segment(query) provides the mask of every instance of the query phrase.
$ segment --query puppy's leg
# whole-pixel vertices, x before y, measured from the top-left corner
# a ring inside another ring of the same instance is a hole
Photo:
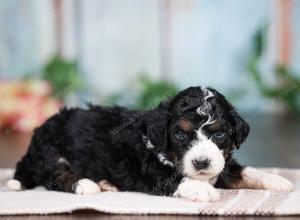
[[[241,174],[242,180],[236,184],[240,188],[263,189],[265,189],[277,191],[292,191],[293,187],[293,185],[290,181],[285,178],[278,175],[268,173],[251,167],[246,167],[242,170]]]
[[[71,192],[75,193],[76,188],[79,178],[69,169],[58,169],[52,172],[44,185],[48,190],[58,191],[67,192]]]
[[[18,191],[26,189],[31,189],[38,185],[34,180],[33,178],[34,174],[33,165],[30,159],[27,154],[27,156],[23,157],[21,161],[17,163],[16,171],[14,175],[14,178],[10,180],[6,183],[7,188],[11,190]]]
[[[239,188],[258,189],[265,189],[279,191],[290,191],[293,189],[293,185],[290,181],[285,178],[278,175],[272,174],[250,167],[243,167],[236,162],[233,160],[227,164],[225,169],[219,177],[217,182],[214,186],[221,188],[234,188],[241,189]]]
[[[57,165],[53,171],[52,172],[45,185],[46,188],[50,190],[60,191],[67,192],[71,192],[77,194],[93,194],[98,193],[100,192],[100,188],[96,183],[89,179],[85,178],[80,179],[77,175],[72,172],[71,168],[67,162],[67,161],[61,158],[57,161]]]
[[[51,177],[45,187],[49,190],[61,191],[66,192],[72,192],[72,193],[84,195],[89,194],[95,194],[100,192],[101,191],[99,186],[93,181],[87,178],[84,178],[80,179],[70,172],[66,171],[64,171],[58,175]]]
[[[220,199],[220,195],[218,191],[211,185],[207,182],[205,182],[198,180],[188,178],[184,178],[186,179],[178,186],[177,190],[174,194],[175,197],[180,197],[199,202],[210,202],[217,201]]]

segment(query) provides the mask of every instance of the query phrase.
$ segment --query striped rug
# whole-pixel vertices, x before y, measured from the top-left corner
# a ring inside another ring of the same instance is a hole
[[[300,215],[300,170],[271,168],[273,169],[265,169],[266,171],[284,176],[292,181],[295,186],[295,190],[289,193],[264,190],[250,190],[246,189],[240,190],[220,190],[221,194],[221,201],[210,203],[202,203],[192,202],[182,199],[167,197],[151,196],[140,193],[116,192],[106,192],[95,195],[90,195],[84,196],[58,192],[53,192],[47,191],[42,188],[20,192],[10,192],[5,187],[5,182],[12,176],[13,170],[0,170],[0,215],[18,215],[41,214],[70,213],[76,210],[83,210],[88,209],[106,213],[119,214],[174,214],[197,215],[279,215]]]

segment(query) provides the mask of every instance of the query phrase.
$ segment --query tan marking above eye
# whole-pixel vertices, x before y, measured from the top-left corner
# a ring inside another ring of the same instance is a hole
[[[183,119],[181,120],[180,120],[178,124],[181,129],[186,132],[192,131],[193,127],[193,124],[187,119]]]
[[[221,123],[220,122],[216,122],[214,123],[210,125],[209,124],[209,129],[215,131],[219,130],[220,128],[221,130]]]

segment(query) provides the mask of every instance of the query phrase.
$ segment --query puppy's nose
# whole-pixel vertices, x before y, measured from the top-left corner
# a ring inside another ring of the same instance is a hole
[[[193,162],[192,163],[196,170],[200,170],[208,168],[210,164],[210,160],[208,159],[195,159],[191,161]]]

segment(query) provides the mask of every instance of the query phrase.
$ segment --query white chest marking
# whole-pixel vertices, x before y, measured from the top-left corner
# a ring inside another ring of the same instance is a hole
[[[173,167],[174,167],[174,165],[171,161],[167,160],[165,156],[161,153],[160,152],[157,156],[159,161],[163,164],[166,165]]]

